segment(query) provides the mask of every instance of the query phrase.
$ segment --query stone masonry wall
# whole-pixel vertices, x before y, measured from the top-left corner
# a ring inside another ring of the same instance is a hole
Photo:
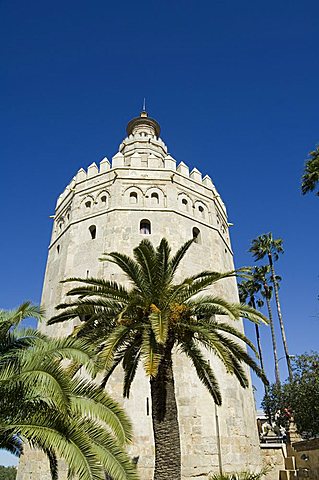
[[[61,280],[71,276],[96,276],[126,282],[115,265],[98,262],[102,253],[116,250],[132,255],[132,250],[145,236],[140,231],[141,220],[149,220],[152,232],[147,236],[156,246],[162,237],[167,237],[174,251],[194,235],[194,228],[198,234],[197,242],[193,244],[180,269],[180,278],[204,270],[224,271],[233,269],[233,259],[229,236],[226,209],[209,176],[203,177],[196,168],[191,173],[182,161],[176,169],[176,162],[168,153],[164,141],[144,132],[128,136],[120,146],[120,151],[113,158],[112,165],[104,158],[98,167],[94,163],[86,171],[81,169],[58,199],[43,289],[42,304],[46,309],[48,318],[55,313],[54,307],[65,299],[65,294],[71,285],[61,284]],[[216,410],[213,400],[198,379],[194,370],[187,359],[176,354],[174,358],[174,366],[182,448],[182,470],[183,480],[206,479],[210,473],[218,471],[219,467],[216,417],[219,425],[222,466],[227,471],[260,468],[261,461],[254,409],[252,389],[243,390],[235,379],[226,374],[225,370],[215,357],[207,355],[220,381],[224,404]],[[107,387],[112,395],[122,402],[134,425],[134,442],[129,454],[139,457],[138,463],[141,480],[152,479],[154,449],[152,431],[149,381],[141,367],[137,373],[129,400],[122,400],[122,378],[120,368]],[[37,467],[38,454],[28,453],[21,461],[18,480],[31,480],[46,479],[45,474],[35,473],[40,469],[45,473],[47,466]],[[215,287],[214,292],[230,301],[238,301],[236,281],[228,278]],[[71,323],[52,327],[40,326],[41,330],[51,335],[65,335],[73,331]],[[33,477],[28,477],[30,469],[34,465]]]

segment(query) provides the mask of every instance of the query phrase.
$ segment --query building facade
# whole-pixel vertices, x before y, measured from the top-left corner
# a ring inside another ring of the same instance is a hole
[[[103,252],[118,251],[131,255],[133,249],[146,236],[156,245],[166,236],[174,251],[190,238],[196,238],[179,271],[180,278],[204,270],[226,271],[233,269],[233,257],[229,236],[226,209],[210,177],[204,176],[195,168],[191,171],[182,161],[178,166],[160,137],[160,125],[143,111],[140,116],[128,122],[127,133],[111,163],[105,157],[99,165],[91,164],[86,171],[81,168],[60,196],[57,203],[43,289],[42,303],[49,317],[55,314],[55,306],[64,300],[70,285],[59,283],[64,278],[95,276],[122,282],[126,281],[115,265],[97,260]],[[210,359],[221,385],[223,405],[217,408],[186,357],[176,354],[174,358],[175,381],[181,433],[183,480],[206,479],[211,472],[228,471],[259,468],[260,456],[252,389],[242,389],[237,381],[228,374],[215,357]],[[142,480],[152,480],[154,450],[151,416],[149,381],[142,368],[137,372],[129,400],[122,400],[122,380],[120,367],[107,386],[111,394],[122,402],[134,425],[134,443],[130,448],[130,453],[137,461]],[[20,464],[17,480],[46,480],[50,478],[46,463],[38,452],[27,451]],[[216,286],[214,292],[231,301],[238,301],[236,279],[226,279]],[[49,335],[68,335],[74,326],[69,323],[50,327],[40,326]]]

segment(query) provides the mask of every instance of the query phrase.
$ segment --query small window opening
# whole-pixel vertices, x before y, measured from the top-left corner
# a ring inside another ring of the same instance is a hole
[[[200,243],[200,230],[196,227],[194,227],[192,231],[194,242],[198,244]]]
[[[135,192],[131,192],[130,195],[130,203],[132,204],[136,204],[137,202],[137,193]]]
[[[184,209],[184,210],[188,210],[188,202],[184,197],[182,200],[182,205]]]
[[[59,229],[62,230],[63,225],[62,221],[59,225]]]
[[[91,201],[86,201],[85,204],[86,208],[90,208],[91,206]]]
[[[68,213],[67,216],[67,220],[71,219],[70,218],[70,213]]]
[[[86,273],[86,278],[89,278],[89,270],[87,270]]]
[[[91,237],[93,241],[96,237],[96,227],[95,225],[91,225],[89,228],[89,229],[91,236]]]
[[[159,204],[159,197],[157,193],[153,192],[151,195],[151,203],[152,205],[156,205]]]
[[[149,220],[148,220],[145,219],[140,222],[140,233],[143,234],[151,234],[151,224]]]
[[[201,216],[204,216],[204,210],[203,206],[200,205],[198,208],[199,212],[200,212]]]
[[[57,245],[57,252],[59,255],[60,251],[60,245]]]
[[[101,201],[103,205],[105,205],[107,200],[107,198],[105,195],[101,197]]]

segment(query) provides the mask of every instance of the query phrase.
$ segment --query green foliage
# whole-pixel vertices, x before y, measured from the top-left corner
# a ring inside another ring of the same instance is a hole
[[[175,275],[181,261],[194,242],[189,240],[173,256],[167,240],[163,239],[156,249],[148,240],[142,241],[134,250],[134,259],[115,251],[102,257],[102,261],[112,262],[120,268],[129,281],[129,288],[110,281],[93,278],[73,278],[66,281],[79,283],[67,293],[74,297],[70,303],[59,305],[61,313],[50,320],[49,325],[78,317],[86,319],[74,330],[74,336],[97,346],[99,360],[103,366],[104,374],[102,385],[106,383],[116,367],[121,363],[124,370],[123,396],[129,397],[131,385],[134,379],[138,364],[142,363],[150,379],[152,399],[152,413],[155,447],[155,463],[154,478],[181,478],[178,424],[172,365],[172,351],[175,346],[186,355],[195,369],[199,378],[208,390],[216,404],[220,405],[222,401],[218,379],[205,354],[207,350],[214,353],[222,362],[227,372],[235,377],[245,389],[249,384],[244,366],[248,365],[267,383],[266,377],[252,357],[247,354],[243,342],[255,351],[254,346],[244,334],[231,323],[243,317],[257,323],[267,320],[261,314],[248,305],[227,302],[222,298],[205,291],[220,280],[236,276],[236,271],[222,273],[206,271],[177,282]],[[167,437],[173,439],[168,452],[174,458],[167,459]],[[229,317],[230,323],[215,319],[216,315]],[[164,475],[161,467],[169,463]],[[173,416],[168,412],[176,412]]]
[[[14,480],[16,479],[17,471],[15,467],[8,467],[0,466],[0,480]]]
[[[269,388],[268,395],[263,401],[263,408],[268,409],[271,413],[278,426],[288,427],[289,419],[292,415],[295,422],[299,433],[306,438],[314,437],[319,435],[319,356],[318,352],[312,352],[309,354],[305,353],[296,357],[293,364],[293,375],[292,380],[280,385],[273,385]]]
[[[282,239],[278,238],[279,239],[274,239],[271,232],[267,233],[269,234],[264,234],[259,236],[252,241],[251,247],[249,250],[257,261],[262,259],[266,256],[271,255],[276,261],[279,256],[278,254],[284,252],[282,243],[283,243]]]
[[[100,388],[89,381],[75,375],[81,366],[85,366],[87,373],[95,371],[95,353],[91,346],[85,341],[72,338],[60,339],[50,339],[33,330],[20,331],[16,328],[22,319],[36,316],[41,319],[41,311],[29,303],[25,303],[14,311],[0,311],[0,446],[19,456],[22,451],[23,443],[27,443],[32,447],[40,448],[48,455],[53,479],[58,479],[57,457],[62,457],[68,464],[70,478],[76,477],[82,480],[97,480],[104,477],[104,471],[110,473],[114,480],[136,479],[135,469],[123,451],[123,445],[131,439],[131,426],[120,407]]]
[[[306,194],[315,190],[319,182],[319,146],[316,146],[315,150],[309,153],[308,160],[306,161],[304,173],[302,177],[302,184],[301,186],[302,194]],[[319,191],[315,194],[319,196]]]
[[[247,364],[267,383],[263,372],[240,344],[241,339],[254,350],[250,341],[232,325],[215,320],[215,315],[224,315],[235,321],[243,317],[257,323],[267,320],[261,314],[248,305],[230,303],[219,297],[202,293],[210,286],[223,279],[235,276],[235,271],[223,273],[208,271],[186,278],[181,283],[175,283],[175,273],[181,261],[194,241],[189,241],[173,256],[167,241],[164,238],[156,249],[148,240],[144,240],[134,250],[134,259],[115,251],[105,255],[101,260],[115,263],[124,272],[133,285],[131,289],[106,280],[91,278],[74,278],[67,280],[81,284],[69,291],[67,295],[78,297],[70,303],[58,305],[62,312],[48,322],[52,324],[79,316],[86,319],[75,331],[76,337],[87,339],[99,347],[99,360],[103,363],[105,374],[105,383],[117,365],[122,364],[125,373],[124,382],[124,395],[129,397],[130,387],[135,375],[137,364],[141,361],[148,376],[155,379],[168,341],[179,348],[190,360],[198,375],[218,405],[222,402],[218,382],[211,367],[201,352],[200,347],[204,347],[214,352],[223,363],[228,373],[234,375],[244,388],[249,384],[242,364]]]
[[[246,471],[229,473],[219,474],[215,474],[210,477],[209,480],[259,480],[266,475],[269,471],[269,467],[265,467],[267,468],[263,468],[260,472],[256,472]]]

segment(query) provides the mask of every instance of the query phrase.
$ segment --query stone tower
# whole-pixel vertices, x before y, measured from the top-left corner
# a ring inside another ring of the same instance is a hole
[[[144,111],[128,123],[126,135],[111,163],[105,157],[98,165],[91,163],[86,172],[82,167],[58,199],[57,203],[44,283],[42,301],[49,317],[55,313],[54,307],[62,301],[70,285],[60,284],[60,280],[70,277],[96,276],[124,282],[125,278],[119,272],[116,266],[98,260],[102,253],[116,250],[132,255],[132,250],[146,235],[156,246],[162,237],[167,237],[174,251],[192,236],[197,238],[180,268],[180,276],[186,276],[204,270],[226,271],[233,269],[233,257],[229,236],[226,209],[210,177],[204,176],[195,167],[190,173],[188,166],[182,162],[177,165],[160,136],[160,125]],[[228,471],[257,468],[260,464],[260,457],[252,389],[243,390],[235,379],[229,376],[214,357],[210,359],[221,385],[223,406],[216,408],[211,397],[199,381],[187,358],[176,354],[174,361],[176,389],[181,433],[183,479],[206,479],[208,474],[221,470]],[[134,441],[130,454],[137,458],[141,479],[148,480],[152,478],[154,448],[152,431],[149,383],[141,367],[136,376],[129,399],[122,402],[134,425]],[[37,452],[29,452],[21,461],[18,479],[46,480],[50,478]],[[238,301],[236,282],[233,278],[222,281],[215,291],[230,301]],[[51,335],[67,335],[74,327],[68,323],[50,327],[42,326],[42,330]],[[113,396],[121,401],[122,387],[120,369],[108,386]]]

